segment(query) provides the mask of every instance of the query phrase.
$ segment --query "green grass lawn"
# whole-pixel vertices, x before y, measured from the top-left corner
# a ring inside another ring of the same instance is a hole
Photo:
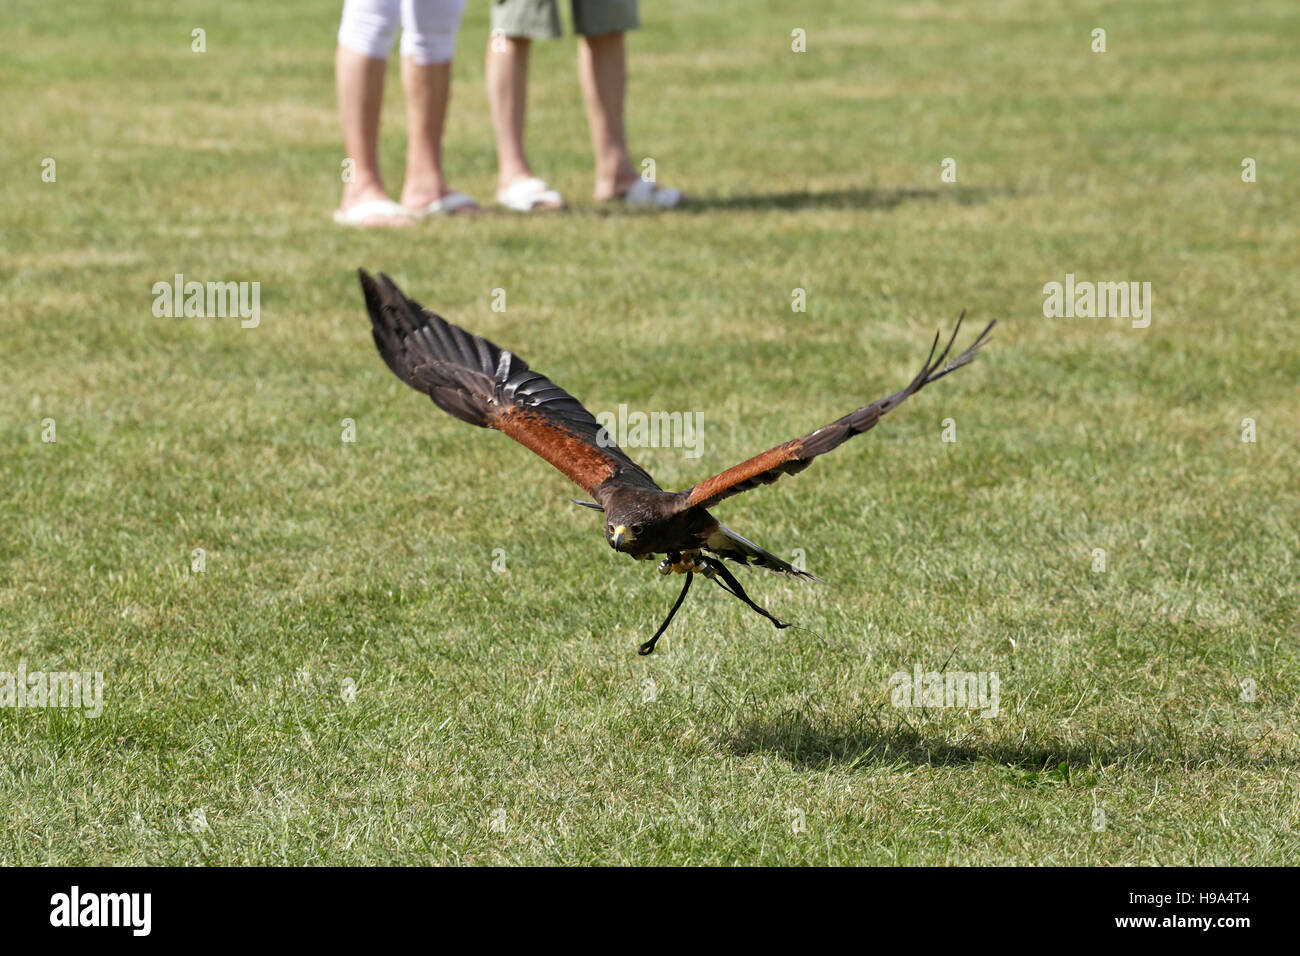
[[[431,222],[407,231],[346,231],[331,224],[343,156],[331,79],[338,4],[102,2],[78,8],[11,0],[0,42],[5,131],[0,145],[0,671],[103,671],[104,712],[0,707],[0,864],[598,863],[1207,864],[1294,862],[1300,818],[1297,621],[1300,233],[1300,13],[1290,1],[1101,3],[655,2],[630,40],[632,149],[699,202],[678,215],[614,211],[591,202],[590,156],[570,38],[534,49],[529,148],[538,171],[572,201],[568,214]],[[666,488],[678,489],[902,386],[960,310],[1001,323],[984,355],[804,474],[719,505],[722,521],[785,558],[800,549],[822,586],[740,571],[756,601],[809,629],[779,631],[702,581],[652,658],[637,657],[679,585],[605,546],[598,516],[570,504],[578,489],[504,436],[462,425],[395,380],[374,351],[354,269],[386,270],[416,299],[522,355],[596,410],[701,411],[703,456],[675,448],[630,449]],[[446,162],[453,185],[490,204],[496,168],[481,78],[487,3],[471,0],[459,44]],[[153,316],[153,283],[186,279],[260,282],[262,322]],[[915,668],[999,674],[1000,712],[892,706],[890,675]],[[1044,317],[1044,283],[1078,279],[1152,283],[1151,320]],[[382,146],[390,187],[399,188],[405,137],[392,64]]]

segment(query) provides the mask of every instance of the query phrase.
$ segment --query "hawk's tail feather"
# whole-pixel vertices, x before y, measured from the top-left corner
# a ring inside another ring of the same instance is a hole
[[[740,564],[762,567],[772,571],[823,583],[820,579],[806,571],[801,570],[773,555],[747,539],[720,524],[717,529],[706,541],[704,547],[718,555]]]

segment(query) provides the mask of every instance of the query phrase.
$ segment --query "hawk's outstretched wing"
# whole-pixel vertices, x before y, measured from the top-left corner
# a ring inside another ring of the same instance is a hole
[[[893,394],[856,410],[836,421],[799,438],[788,441],[706,480],[691,488],[688,493],[688,505],[710,507],[727,498],[758,486],[772,483],[783,475],[797,473],[808,467],[814,458],[832,450],[854,436],[872,428],[882,416],[917,391],[970,361],[996,323],[991,321],[972,345],[947,365],[943,365],[961,326],[964,311],[946,347],[938,358],[934,357],[939,337],[937,333],[925,366],[907,387]]]
[[[444,411],[470,424],[500,430],[546,460],[589,493],[605,482],[657,490],[654,480],[611,441],[607,433],[581,403],[510,352],[447,321],[405,296],[387,275],[380,273],[377,279],[358,270],[376,345],[391,370],[404,382],[427,395]]]

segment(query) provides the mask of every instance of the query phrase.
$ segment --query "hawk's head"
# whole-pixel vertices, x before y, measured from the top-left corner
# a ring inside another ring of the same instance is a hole
[[[650,520],[637,516],[620,516],[616,519],[611,517],[607,521],[605,532],[607,540],[611,547],[619,551],[631,553],[638,550],[638,542],[645,534]]]
[[[696,546],[694,540],[716,523],[704,509],[691,508],[685,494],[664,492],[660,489],[632,488],[615,488],[601,495],[605,520],[605,534],[608,544],[617,551],[640,557],[655,553],[666,553]]]

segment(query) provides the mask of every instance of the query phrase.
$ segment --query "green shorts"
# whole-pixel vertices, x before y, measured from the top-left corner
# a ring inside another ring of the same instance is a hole
[[[510,37],[536,39],[553,39],[563,36],[557,0],[493,0],[491,15],[491,31]],[[596,35],[625,32],[639,28],[638,5],[637,0],[571,0],[574,33],[582,35]]]

